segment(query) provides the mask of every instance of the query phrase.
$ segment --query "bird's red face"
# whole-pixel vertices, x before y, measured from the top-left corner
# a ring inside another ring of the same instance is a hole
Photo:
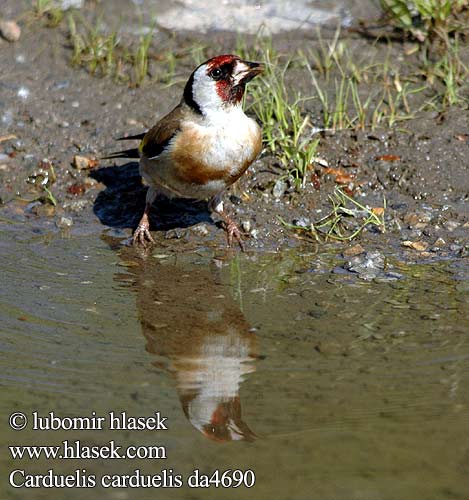
[[[205,62],[196,69],[187,83],[184,95],[187,103],[192,97],[192,105],[201,111],[219,108],[229,105],[236,105],[240,103],[245,91],[245,86],[250,80],[263,71],[264,67],[259,63],[241,60],[237,55],[219,55]]]
[[[214,58],[208,61],[206,71],[208,76],[216,82],[215,86],[217,93],[222,101],[235,104],[240,102],[244,94],[245,86],[250,80],[263,71],[262,65],[256,62],[242,61],[239,57],[232,55],[222,55]]]

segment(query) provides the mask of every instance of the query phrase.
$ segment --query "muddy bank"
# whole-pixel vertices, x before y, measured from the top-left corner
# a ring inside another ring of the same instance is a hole
[[[156,82],[133,88],[115,83],[111,78],[95,78],[82,69],[70,66],[71,51],[64,24],[48,30],[39,22],[30,22],[24,29],[20,40],[12,44],[1,41],[0,64],[2,68],[0,110],[2,129],[0,148],[1,212],[6,219],[28,220],[60,230],[78,231],[87,226],[98,234],[105,231],[120,235],[124,241],[136,225],[143,209],[145,188],[141,182],[136,163],[105,161],[98,158],[118,148],[116,137],[145,130],[179,101],[182,87],[194,64],[186,49],[208,39],[192,36],[158,33],[157,42],[161,50],[179,50],[174,84],[169,86]],[[226,194],[227,206],[234,213],[248,235],[247,248],[254,250],[276,250],[305,243],[304,239],[314,241],[306,234],[297,234],[284,226],[280,220],[305,226],[325,215],[330,209],[329,197],[337,184],[338,172],[350,180],[357,200],[371,207],[386,207],[384,213],[385,233],[372,226],[362,232],[360,242],[365,250],[377,249],[407,259],[416,260],[466,256],[468,225],[467,195],[469,188],[467,157],[469,150],[467,109],[450,109],[443,114],[427,112],[394,128],[369,131],[320,132],[318,160],[303,189],[295,189],[276,160],[265,152],[242,179]],[[226,245],[223,231],[213,221],[203,203],[177,201],[162,203],[153,210],[152,225],[159,246],[176,251]],[[232,52],[236,42],[231,34],[210,35],[211,46],[218,46],[217,51]],[[304,37],[288,34],[276,39],[280,51],[294,51],[304,43]],[[88,169],[78,169],[72,164],[75,155],[99,159]],[[295,71],[298,88],[312,90],[307,72]],[[313,100],[308,106],[314,123],[322,121],[320,102]],[[372,43],[359,39],[350,39],[357,51],[376,50]],[[44,185],[48,186],[57,205],[52,204]],[[337,250],[343,250],[348,244],[337,243]],[[91,9],[85,12],[92,18],[97,12]],[[307,43],[314,47],[318,40],[308,39]],[[159,71],[156,61],[149,70]]]

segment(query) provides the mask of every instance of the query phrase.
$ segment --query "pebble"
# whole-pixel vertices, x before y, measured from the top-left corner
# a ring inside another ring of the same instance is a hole
[[[61,216],[56,222],[57,227],[61,228],[62,229],[70,228],[73,224],[73,219],[70,217]]]
[[[39,204],[32,207],[31,212],[38,216],[43,217],[50,217],[56,214],[56,209],[53,205],[49,204]]]
[[[12,110],[6,110],[1,119],[2,123],[7,127],[13,124],[13,114]]]
[[[294,219],[292,222],[295,226],[307,229],[310,229],[311,227],[311,222],[309,218],[303,217],[299,217],[298,219]]]
[[[443,224],[444,228],[448,230],[449,232],[453,232],[456,229],[461,225],[459,222],[452,220],[448,220],[450,221],[445,221]]]
[[[426,250],[428,246],[428,243],[421,241],[413,241],[408,240],[401,242],[401,245],[405,247],[414,249],[414,250],[422,252]]]
[[[70,85],[70,81],[68,80],[63,80],[61,81],[55,82],[52,87],[52,90],[60,90],[67,89]]]
[[[93,168],[98,165],[97,164],[97,160],[93,160],[84,156],[76,155],[73,158],[72,165],[78,170],[84,170],[88,169]]]
[[[287,188],[287,183],[282,179],[278,179],[275,183],[273,188],[272,193],[275,199],[280,199],[284,194]]]
[[[403,220],[405,224],[406,224],[411,228],[421,229],[425,227],[431,220],[431,215],[423,213],[409,213],[404,216]]]
[[[343,255],[346,257],[353,257],[361,254],[365,252],[365,249],[359,244],[357,244],[344,250]]]
[[[359,278],[366,281],[370,281],[372,280],[385,282],[399,280],[404,278],[403,275],[393,270],[393,266],[388,262],[386,263],[384,255],[378,251],[373,251],[369,252],[365,252],[351,258],[348,262],[344,264],[343,269],[350,272],[358,274]]]
[[[10,42],[14,42],[18,41],[21,35],[21,29],[17,23],[13,21],[0,20],[0,33],[2,37],[6,40]]]
[[[434,242],[434,246],[437,247],[441,247],[446,246],[446,242],[443,238],[439,237],[438,237],[436,241]]]
[[[164,237],[166,239],[180,239],[186,236],[188,230],[179,228],[174,228],[176,229],[171,229],[165,232]]]
[[[209,233],[209,231],[206,225],[202,223],[192,227],[192,232],[200,236],[207,236]]]
[[[380,252],[374,251],[372,252],[367,252],[354,257],[344,265],[344,269],[358,274],[361,279],[368,280],[372,280],[383,273],[384,265],[384,255]]]
[[[243,230],[245,233],[249,233],[251,230],[251,224],[250,220],[244,220],[241,225]]]
[[[29,89],[27,87],[21,86],[18,90],[17,92],[17,96],[24,100],[25,100],[29,97],[30,93]]]
[[[259,238],[259,234],[260,234],[258,229],[252,229],[250,233],[250,235],[253,239],[257,239]]]

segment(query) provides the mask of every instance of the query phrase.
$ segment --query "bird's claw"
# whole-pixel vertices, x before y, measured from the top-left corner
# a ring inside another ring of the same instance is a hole
[[[231,247],[233,242],[233,238],[236,240],[240,247],[242,252],[245,252],[245,248],[242,239],[242,234],[239,228],[235,222],[231,220],[226,222],[225,228],[227,235],[227,241],[229,246]]]
[[[132,240],[132,245],[137,245],[139,244],[146,248],[148,240],[149,243],[155,244],[155,241],[151,235],[148,224],[139,224],[134,232]]]

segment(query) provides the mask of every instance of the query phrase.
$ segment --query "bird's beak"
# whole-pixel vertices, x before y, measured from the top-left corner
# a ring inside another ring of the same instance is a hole
[[[235,71],[234,75],[235,85],[245,84],[251,80],[257,75],[264,71],[264,65],[260,63],[241,60],[239,60],[236,65]]]

